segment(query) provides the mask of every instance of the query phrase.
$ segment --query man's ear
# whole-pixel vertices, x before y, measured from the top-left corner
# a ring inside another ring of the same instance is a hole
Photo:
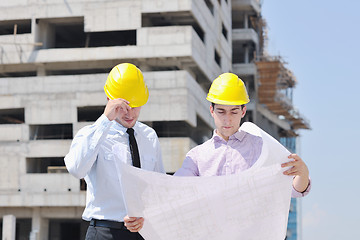
[[[214,109],[211,103],[210,108],[210,112],[213,117],[214,111]]]
[[[241,118],[243,118],[245,116],[246,112],[247,109],[245,105],[242,107],[242,114]]]

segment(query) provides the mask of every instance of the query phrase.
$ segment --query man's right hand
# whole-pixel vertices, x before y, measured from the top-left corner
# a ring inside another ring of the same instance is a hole
[[[109,99],[104,111],[104,115],[111,121],[128,113],[129,110],[131,109],[128,101],[124,99],[119,98],[113,100]]]

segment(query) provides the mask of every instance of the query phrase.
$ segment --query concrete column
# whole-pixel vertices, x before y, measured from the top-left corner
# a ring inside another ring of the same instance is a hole
[[[245,13],[244,16],[244,28],[247,29],[249,28],[248,19],[248,14]]]
[[[34,17],[32,17],[31,24],[31,31],[33,38],[34,39],[32,39],[34,43],[37,43],[38,40],[40,40],[38,32],[37,33],[36,18]],[[36,50],[41,48],[42,44],[38,43],[39,44],[34,44],[33,47],[34,47],[33,50]]]
[[[37,46],[36,49],[43,48],[48,49],[46,48],[51,48],[55,46],[55,27],[50,24],[44,20],[40,20],[39,19],[35,20],[35,25],[36,26],[32,27],[32,30],[35,35],[35,42],[43,43],[40,45],[42,46]]]
[[[2,240],[15,240],[16,228],[16,217],[13,215],[4,215],[3,218],[3,227]]]
[[[49,221],[48,219],[42,218],[41,213],[41,208],[39,207],[35,207],[37,208],[33,208],[32,225],[32,229],[30,235],[30,240],[46,240],[48,239]]]
[[[244,44],[244,63],[249,63],[249,45],[248,44]]]

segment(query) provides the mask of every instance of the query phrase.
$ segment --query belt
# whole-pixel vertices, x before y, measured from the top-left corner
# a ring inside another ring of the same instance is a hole
[[[90,226],[99,227],[103,227],[117,229],[126,229],[125,225],[124,227],[124,222],[119,222],[107,220],[103,220],[93,219],[90,222]]]

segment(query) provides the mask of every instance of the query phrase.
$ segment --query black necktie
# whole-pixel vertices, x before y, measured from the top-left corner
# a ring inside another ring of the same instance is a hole
[[[126,132],[129,134],[130,151],[131,153],[132,160],[133,166],[140,168],[141,168],[140,159],[137,143],[134,134],[134,129],[132,128],[128,128]]]

